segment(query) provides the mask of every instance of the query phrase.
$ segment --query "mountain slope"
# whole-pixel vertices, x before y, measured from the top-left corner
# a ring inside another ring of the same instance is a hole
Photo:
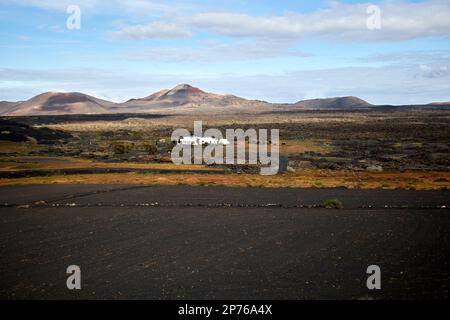
[[[374,106],[356,97],[344,97],[321,99],[306,100],[291,104],[274,104],[257,100],[249,100],[232,95],[223,95],[206,92],[200,89],[187,84],[180,84],[173,88],[159,91],[142,98],[130,100],[124,103],[114,103],[81,93],[74,92],[70,93],[51,92],[43,93],[23,102],[0,102],[0,115],[17,116],[42,115],[98,114],[137,113],[156,113],[160,112],[169,113],[219,113],[236,112],[255,113],[280,110],[323,109],[352,109],[369,108]]]
[[[339,97],[335,98],[315,99],[299,101],[293,105],[306,108],[321,109],[336,109],[359,108],[367,108],[373,106],[369,103],[357,97],[350,96],[348,97]]]
[[[189,108],[201,108],[199,109],[222,107],[246,107],[262,105],[270,105],[265,102],[245,99],[231,95],[222,95],[205,92],[198,88],[185,84],[181,84],[171,89],[166,89],[162,90],[140,99],[134,99],[127,101],[124,105],[130,110],[136,109],[143,111],[150,108],[171,108],[176,107],[180,109],[184,107]]]
[[[22,101],[18,102],[0,101],[0,114],[7,113],[11,111],[14,107],[20,103],[23,103],[21,102]]]
[[[114,103],[96,98],[91,96],[80,93],[70,93],[48,92],[36,96],[26,101],[17,104],[2,114],[13,115],[51,115],[74,114],[90,114],[109,113],[109,109],[115,105]]]
[[[171,102],[177,104],[186,104],[192,102],[197,101],[201,99],[212,98],[213,95],[205,92],[199,89],[200,88],[193,87],[187,84],[181,84],[171,89],[165,89],[158,92],[154,93],[149,96],[140,100],[149,101],[166,101]]]
[[[435,106],[450,106],[450,102],[433,102],[435,103],[431,103],[428,105]]]

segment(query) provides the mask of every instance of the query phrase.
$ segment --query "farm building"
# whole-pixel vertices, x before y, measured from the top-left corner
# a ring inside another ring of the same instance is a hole
[[[224,145],[228,145],[231,143],[226,139],[218,139],[210,137],[204,137],[191,136],[187,137],[183,137],[178,140],[178,144],[187,145],[211,145],[209,144],[215,145],[220,144]]]

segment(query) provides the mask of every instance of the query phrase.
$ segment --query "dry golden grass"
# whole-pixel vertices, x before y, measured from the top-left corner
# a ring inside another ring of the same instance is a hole
[[[307,152],[314,152],[320,154],[326,154],[332,151],[332,147],[330,141],[326,140],[280,140],[280,151],[281,155],[286,155],[286,156],[290,155],[299,154]]]
[[[100,162],[68,157],[0,157],[0,171],[11,171],[36,169],[36,170],[69,169],[76,169],[85,168],[89,169],[98,168],[119,168],[142,169],[167,170],[219,170],[221,169],[209,167],[205,165],[184,165],[182,166],[171,163],[151,163],[115,162]]]
[[[192,129],[195,121],[203,120],[203,126],[216,127],[234,125],[266,125],[273,128],[284,124],[295,123],[341,123],[345,122],[362,123],[379,119],[387,119],[386,113],[378,115],[373,114],[369,117],[366,113],[338,114],[340,113],[327,114],[301,114],[291,113],[288,117],[284,114],[247,114],[240,112],[236,114],[230,113],[220,114],[214,114],[214,118],[209,113],[204,114],[186,115],[179,114],[170,116],[163,119],[149,119],[139,118],[138,116],[119,121],[86,121],[41,125],[35,127],[44,127],[71,132],[101,132],[118,130],[143,131],[152,131],[156,128],[161,127],[185,128]]]
[[[33,142],[20,142],[4,141],[0,141],[0,152],[3,153],[10,153],[25,154],[29,154],[30,152],[42,150],[42,149],[46,147],[42,145],[38,145],[37,143]]]
[[[176,185],[207,186],[250,187],[290,187],[307,188],[311,187],[324,188],[340,187],[368,189],[382,188],[387,189],[407,189],[426,190],[450,188],[450,172],[426,171],[388,172],[362,172],[319,170],[306,170],[299,173],[293,173],[271,176],[265,176],[246,174],[155,174],[140,174],[134,173],[112,174],[94,174],[36,177],[12,179],[0,179],[0,185],[39,184],[53,184],[57,183],[66,184],[133,184],[156,185]]]
[[[133,119],[128,120],[128,119],[120,121],[86,121],[78,122],[62,123],[37,126],[35,127],[46,127],[52,129],[65,131],[70,132],[101,132],[118,130],[141,131],[150,131],[156,127],[161,126],[161,123],[156,120],[148,119]]]

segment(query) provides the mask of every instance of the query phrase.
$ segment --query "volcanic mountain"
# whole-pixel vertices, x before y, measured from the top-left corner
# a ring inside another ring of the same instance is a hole
[[[307,109],[354,109],[369,108],[374,106],[356,97],[345,97],[322,99],[305,100],[292,104],[273,104],[258,100],[249,100],[232,95],[223,95],[206,92],[200,89],[187,84],[181,84],[171,89],[165,89],[140,99],[132,99],[124,103],[115,103],[77,92],[68,93],[52,92],[43,93],[23,102],[0,102],[0,114],[12,116],[47,115],[86,114],[147,113],[231,113],[253,113],[277,111],[285,111]]]
[[[435,103],[431,103],[428,105],[435,106],[450,106],[450,102],[433,102]]]
[[[203,99],[211,98],[212,94],[209,94],[203,91],[198,88],[191,86],[187,84],[181,84],[171,89],[165,89],[152,94],[150,96],[140,99],[146,101],[165,101],[181,105],[194,102]]]
[[[14,107],[20,103],[21,103],[21,101],[19,102],[1,101],[0,102],[0,114],[7,113],[11,111]]]
[[[252,105],[269,104],[261,101],[248,100],[231,95],[222,95],[205,92],[200,89],[187,84],[181,84],[171,89],[165,89],[152,94],[146,97],[138,99],[131,99],[124,104],[130,109],[136,108],[140,109],[144,109],[147,107],[195,107],[199,108],[204,107],[210,108],[219,107],[248,106]]]
[[[80,93],[70,93],[48,92],[36,96],[26,101],[10,105],[7,111],[1,113],[9,115],[51,115],[74,114],[96,114],[109,113],[109,109],[115,106],[114,103],[96,98],[91,96]]]
[[[321,99],[315,99],[299,101],[293,105],[306,108],[321,109],[338,109],[361,108],[366,108],[374,106],[359,98],[351,96],[346,97],[329,98]]]

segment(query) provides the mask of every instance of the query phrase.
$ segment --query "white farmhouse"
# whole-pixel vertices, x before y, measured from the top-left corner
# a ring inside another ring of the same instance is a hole
[[[178,140],[178,144],[187,145],[195,145],[193,146],[200,145],[216,145],[220,144],[224,145],[228,145],[231,143],[226,139],[218,139],[210,137],[204,137],[190,136],[188,137],[183,137]]]

